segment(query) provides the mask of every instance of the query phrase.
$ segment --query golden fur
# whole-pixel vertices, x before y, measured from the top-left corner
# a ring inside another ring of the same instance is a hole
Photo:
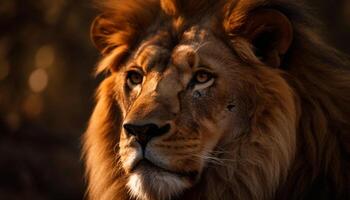
[[[97,72],[111,71],[99,87],[96,106],[84,137],[84,155],[88,185],[87,195],[89,199],[109,200],[146,199],[243,199],[317,199],[321,197],[328,199],[350,199],[350,75],[349,66],[343,55],[323,42],[313,18],[309,16],[302,5],[286,0],[240,0],[234,1],[186,0],[106,0],[99,4],[103,13],[94,27],[104,27],[103,31],[93,33],[92,38],[103,55]],[[148,179],[142,179],[151,187],[138,196],[128,186],[131,172],[126,164],[133,150],[131,141],[121,127],[126,120],[150,118],[160,120],[172,120],[181,135],[172,133],[150,144],[166,160],[165,152],[178,162],[158,164],[169,170],[176,172],[198,171],[201,177],[194,183],[168,194],[165,189],[158,192],[152,186],[157,184]],[[269,66],[260,60],[244,32],[251,15],[262,9],[275,10],[287,16],[293,28],[293,41],[277,68]],[[198,55],[219,58],[213,62],[223,67],[214,69],[220,72],[219,76],[226,77],[227,82],[217,84],[218,90],[204,93],[209,96],[193,104],[187,97],[177,102],[178,92],[184,91],[182,76],[176,76],[176,72],[189,70],[184,65],[196,65]],[[154,66],[158,73],[150,73],[141,89],[126,95],[123,87],[125,80],[122,75],[131,64],[146,67]],[[185,51],[180,51],[176,46],[183,41],[188,45],[198,46],[198,51],[190,55]],[[190,150],[196,153],[197,157],[185,158],[175,153],[189,154]],[[226,109],[232,104],[236,107],[234,114]],[[165,67],[171,58],[171,67]],[[162,83],[151,82],[147,80],[156,80]],[[171,118],[172,113],[176,113],[176,118]],[[158,93],[151,95],[155,89]]]

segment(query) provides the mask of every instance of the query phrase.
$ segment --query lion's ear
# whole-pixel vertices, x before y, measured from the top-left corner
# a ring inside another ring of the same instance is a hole
[[[255,48],[255,54],[265,63],[270,66],[275,67],[280,67],[283,57],[287,52],[292,42],[293,38],[293,28],[291,23],[287,17],[279,11],[271,9],[254,10],[251,14],[247,19],[246,23],[243,27],[243,34]]]
[[[108,50],[109,44],[108,39],[111,35],[117,31],[115,26],[111,20],[106,16],[102,14],[102,15],[97,16],[92,23],[90,31],[90,37],[93,43],[98,50],[103,54]]]

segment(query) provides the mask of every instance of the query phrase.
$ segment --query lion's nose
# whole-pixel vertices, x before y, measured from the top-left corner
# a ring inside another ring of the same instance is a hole
[[[129,124],[124,124],[123,126],[126,131],[127,134],[135,136],[137,141],[141,144],[142,147],[145,147],[148,142],[153,138],[159,136],[160,136],[166,133],[170,130],[170,124],[167,124],[161,127],[157,126],[157,125],[152,123],[152,124],[139,125]]]

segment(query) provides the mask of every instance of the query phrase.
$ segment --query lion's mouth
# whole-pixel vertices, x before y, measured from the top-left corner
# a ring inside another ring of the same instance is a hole
[[[136,171],[141,169],[143,171],[147,173],[147,171],[152,171],[163,172],[175,175],[183,178],[187,178],[189,181],[193,183],[197,181],[199,177],[199,175],[198,171],[181,172],[169,170],[156,165],[147,159],[142,159],[136,164],[134,166],[131,170],[130,172],[132,173]]]

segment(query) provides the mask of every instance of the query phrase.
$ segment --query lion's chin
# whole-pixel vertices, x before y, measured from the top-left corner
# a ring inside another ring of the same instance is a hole
[[[193,185],[193,177],[180,174],[173,173],[169,171],[165,170],[154,165],[147,161],[145,162],[141,161],[141,162],[129,175],[127,186],[131,195],[135,198],[141,200],[166,200],[178,195],[182,193],[186,189]]]

